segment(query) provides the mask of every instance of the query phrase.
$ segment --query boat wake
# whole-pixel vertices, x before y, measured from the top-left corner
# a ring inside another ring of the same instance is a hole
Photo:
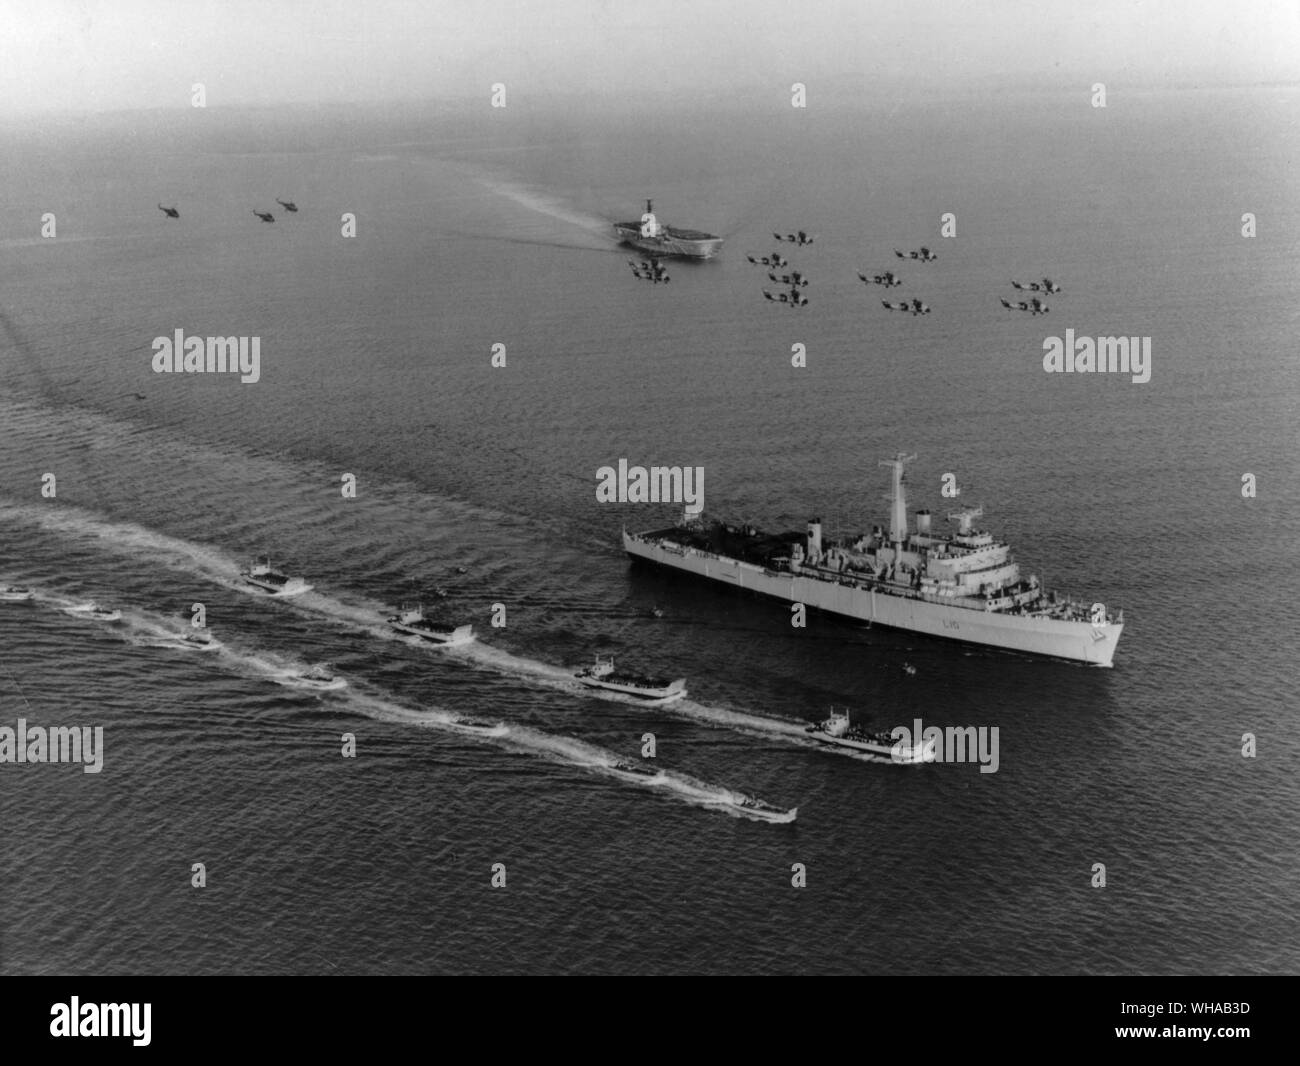
[[[210,642],[208,660],[235,675],[266,680],[298,690],[321,692],[349,691],[334,698],[330,706],[394,724],[412,725],[492,743],[514,753],[530,754],[629,784],[657,789],[688,805],[773,822],[793,820],[795,811],[786,812],[740,792],[671,770],[644,767],[611,751],[579,739],[550,733],[526,725],[479,721],[440,707],[403,705],[372,683],[346,680],[331,671],[260,649],[254,652],[224,633],[225,640]],[[144,610],[123,610],[120,625],[108,628],[133,646],[158,649],[183,647],[187,631],[183,621]],[[87,613],[94,601],[80,600],[30,584],[31,603],[70,613]],[[380,625],[375,633],[395,639],[422,641],[392,633]],[[304,604],[303,596],[290,601],[297,608]]]
[[[596,236],[604,238],[606,246],[612,239],[609,222],[597,216],[577,211],[554,198],[525,185],[495,177],[480,176],[476,180],[487,189],[531,211],[572,225]]]
[[[283,609],[359,631],[375,639],[395,641],[428,650],[520,680],[581,697],[665,711],[679,717],[763,739],[777,739],[803,747],[822,749],[827,747],[807,738],[805,720],[773,718],[700,703],[686,697],[655,701],[601,689],[598,695],[575,680],[572,669],[520,656],[476,639],[463,644],[436,644],[395,630],[383,620],[391,605],[369,600],[345,601],[312,589],[290,598],[270,596],[245,582],[240,575],[242,564],[233,556],[215,548],[160,533],[131,523],[100,519],[74,506],[49,507],[0,501],[0,517],[27,521],[49,531],[84,540],[128,554],[141,554],[176,571],[203,578],[254,599],[276,603]]]

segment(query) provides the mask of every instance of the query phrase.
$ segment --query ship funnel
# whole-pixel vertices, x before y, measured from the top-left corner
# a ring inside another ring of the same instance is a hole
[[[931,512],[925,509],[916,512],[916,526],[918,535],[928,536],[931,532]]]
[[[820,556],[822,549],[822,530],[819,518],[813,518],[808,521],[807,529],[808,551],[810,558],[816,558]]]

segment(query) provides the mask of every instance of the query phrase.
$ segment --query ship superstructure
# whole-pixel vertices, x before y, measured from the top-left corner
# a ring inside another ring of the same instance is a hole
[[[805,533],[766,534],[753,527],[691,519],[669,529],[622,535],[626,552],[636,558],[856,620],[982,645],[1109,666],[1123,628],[1122,612],[1109,611],[1103,604],[1077,602],[1044,590],[1035,576],[1022,577],[1008,545],[974,525],[984,508],[962,507],[947,516],[958,525],[952,534],[935,533],[928,509],[916,512],[914,530],[908,530],[904,468],[916,457],[901,454],[880,464],[892,470],[890,527],[841,541],[824,540],[820,519],[810,519]]]

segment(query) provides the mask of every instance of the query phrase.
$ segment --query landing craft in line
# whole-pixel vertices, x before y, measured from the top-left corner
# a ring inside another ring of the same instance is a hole
[[[678,699],[686,696],[685,679],[670,679],[652,678],[625,670],[616,670],[613,658],[601,660],[598,656],[594,664],[583,668],[575,673],[575,678],[586,687],[610,691],[660,703]]]
[[[432,643],[447,645],[464,644],[474,639],[472,624],[457,624],[443,621],[425,616],[422,604],[414,607],[403,605],[399,607],[399,613],[386,619],[394,629],[423,639]]]
[[[221,643],[215,640],[205,633],[196,632],[182,635],[162,635],[146,638],[140,642],[142,646],[146,647],[190,651],[215,651],[222,647]]]
[[[242,571],[240,576],[248,583],[272,595],[288,597],[307,592],[312,588],[301,578],[289,576],[274,568],[268,555],[264,562],[254,560],[246,571]]]
[[[347,681],[328,670],[328,664],[322,664],[307,671],[296,671],[273,677],[274,681],[285,686],[312,691],[334,691],[347,687]]]
[[[818,742],[891,758],[896,764],[917,765],[935,761],[935,738],[931,738],[928,744],[919,742],[914,745],[906,745],[890,732],[869,732],[852,723],[848,710],[839,713],[832,707],[830,716],[819,724],[806,726],[805,732]]]
[[[794,234],[781,235],[781,234],[773,231],[773,237],[778,241],[792,243],[802,246],[812,245],[815,239],[802,230]]]
[[[763,257],[755,257],[751,255],[746,256],[747,260],[752,264],[773,267],[779,267],[783,268],[788,266],[788,261],[778,254],[774,253],[772,255]]]
[[[924,246],[918,250],[905,253],[896,249],[894,254],[901,259],[911,259],[926,262],[931,262],[937,260],[937,255]]]
[[[65,613],[75,617],[87,618],[98,621],[107,622],[115,622],[120,620],[122,616],[120,610],[103,607],[92,601],[82,604],[62,608]]]

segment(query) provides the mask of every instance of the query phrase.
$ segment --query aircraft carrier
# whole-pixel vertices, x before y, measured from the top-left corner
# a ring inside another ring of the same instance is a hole
[[[670,255],[702,259],[711,258],[717,254],[723,243],[723,238],[705,232],[666,226],[659,223],[653,214],[652,201],[647,199],[645,215],[641,221],[617,222],[613,226],[616,235],[621,241],[652,255]]]
[[[916,457],[901,454],[880,464],[892,469],[891,524],[887,531],[878,527],[849,541],[823,541],[820,519],[809,520],[806,533],[767,534],[751,527],[687,517],[676,527],[640,533],[623,532],[624,547],[629,556],[851,619],[968,643],[1110,667],[1123,627],[1123,615],[1100,604],[1074,601],[1042,589],[1036,576],[1022,578],[1008,545],[972,525],[984,510],[967,506],[947,516],[958,524],[955,532],[945,536],[932,532],[930,511],[917,511],[914,531],[908,531],[904,467]]]

